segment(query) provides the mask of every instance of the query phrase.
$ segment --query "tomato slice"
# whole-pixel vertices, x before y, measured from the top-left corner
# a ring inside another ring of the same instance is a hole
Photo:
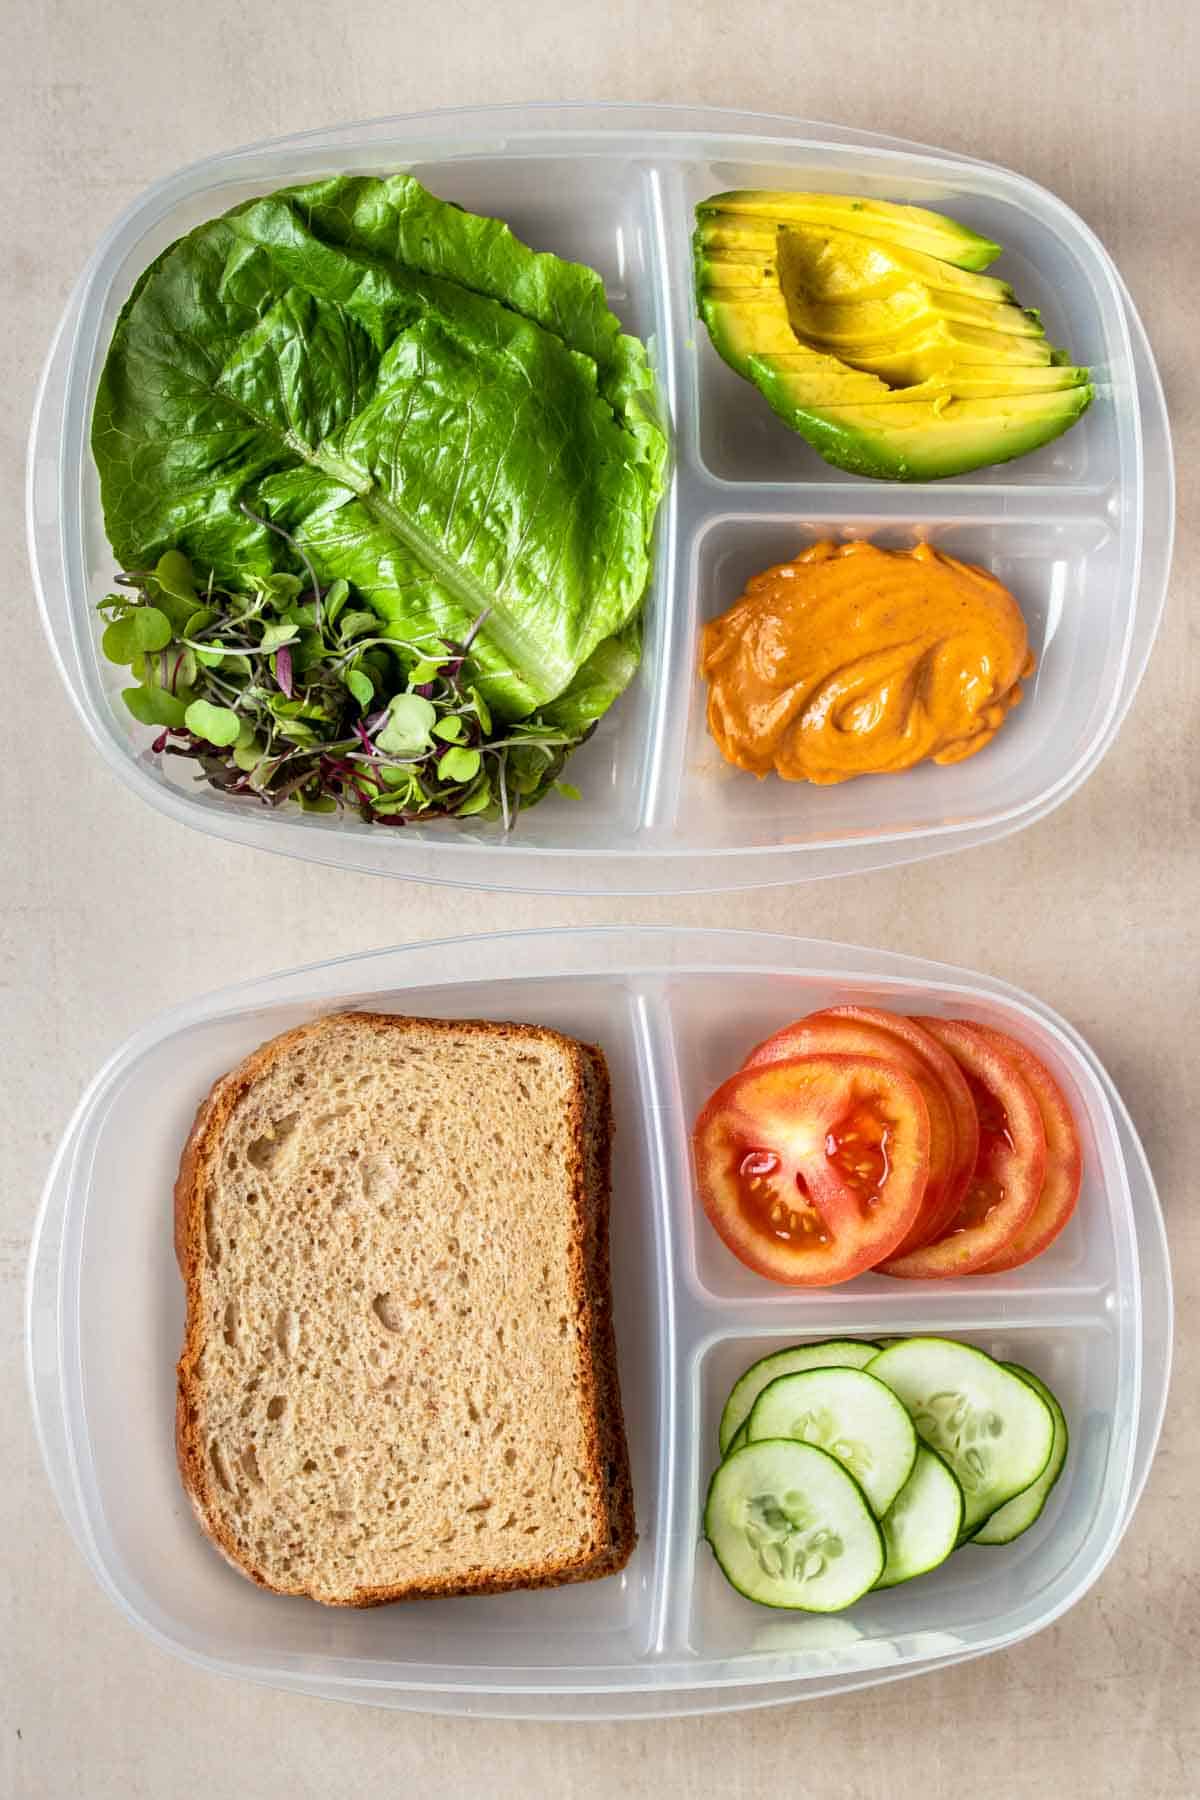
[[[861,1057],[822,1055],[769,1063],[739,1071],[713,1094],[696,1121],[693,1140],[700,1198],[709,1219],[731,1252],[750,1268],[772,1280],[800,1286],[843,1283],[892,1253],[905,1237],[919,1211],[928,1173],[930,1127],[927,1107],[918,1083],[891,1063]]]
[[[961,1206],[979,1149],[977,1116],[966,1082],[953,1058],[925,1031],[909,1019],[874,1009],[846,1006],[813,1013],[771,1036],[750,1054],[744,1067],[792,1056],[821,1053],[866,1055],[888,1061],[918,1081],[930,1116],[930,1161],[928,1181],[918,1217],[895,1254],[903,1254],[939,1236]]]
[[[975,1102],[979,1123],[979,1146],[976,1164],[964,1200],[947,1230],[933,1243],[882,1264],[880,1272],[907,1279],[953,1277],[978,1272],[1002,1251],[1033,1213],[1042,1189],[1046,1163],[1046,1136],[1035,1094],[1014,1061],[963,1020],[920,1019],[921,1023],[957,1061]]]
[[[972,1029],[1016,1064],[1034,1094],[1040,1112],[1047,1145],[1045,1173],[1041,1193],[1031,1215],[997,1255],[984,1265],[982,1273],[993,1273],[1013,1269],[1039,1256],[1062,1231],[1076,1208],[1082,1180],[1082,1150],[1075,1121],[1063,1092],[1044,1063],[1028,1047],[994,1028],[974,1023]]]

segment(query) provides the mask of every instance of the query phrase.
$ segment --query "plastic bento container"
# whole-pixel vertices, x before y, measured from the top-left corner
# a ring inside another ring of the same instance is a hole
[[[1061,1616],[1095,1581],[1118,1546],[1146,1478],[1165,1404],[1171,1341],[1171,1289],[1164,1236],[1149,1168],[1112,1083],[1079,1035],[1040,1003],[992,978],[891,954],[775,935],[633,928],[476,937],[344,958],[232,988],[165,1014],[119,1049],[89,1088],[56,1155],[35,1237],[28,1295],[28,1366],[41,1443],[57,1497],[92,1571],[126,1616],[160,1644],[201,1667],[300,1691],[405,1708],[514,1717],[621,1717],[766,1705],[897,1678],[1013,1644]],[[478,1016],[545,1022],[602,1044],[612,1071],[617,1124],[612,1233],[615,1318],[640,1541],[623,1576],[559,1590],[345,1612],[263,1593],[231,1570],[198,1531],[173,1460],[174,1364],[182,1337],[183,1297],[172,1250],[168,1205],[175,1165],[195,1108],[215,1078],[269,1035],[342,1005],[451,1017]],[[726,1253],[694,1203],[687,1128],[702,1099],[765,1034],[806,1010],[845,1000],[987,1019],[1028,1041],[1063,1081],[1083,1134],[1086,1173],[1078,1214],[1038,1261],[1006,1275],[925,1284],[866,1275],[841,1288],[797,1293],[754,1278]],[[715,1460],[717,1414],[734,1377],[760,1354],[806,1337],[895,1335],[921,1330],[956,1335],[1042,1373],[1064,1403],[1073,1440],[1066,1469],[1038,1526],[1004,1551],[969,1547],[932,1575],[867,1599],[833,1620],[773,1612],[748,1604],[726,1586],[700,1536],[700,1497]]]
[[[122,780],[171,817],[227,838],[349,868],[425,880],[547,892],[681,892],[791,882],[897,864],[987,842],[1042,817],[1078,787],[1111,743],[1144,669],[1165,596],[1173,520],[1171,453],[1163,397],[1145,335],[1119,275],[1093,232],[1052,194],[1006,169],[891,139],[793,120],[693,108],[583,105],[445,111],[311,132],[206,160],[149,189],[104,237],[70,300],[44,375],[33,424],[28,487],[29,537],[43,615],[60,668],[90,736]],[[409,168],[441,196],[504,218],[530,243],[595,265],[625,326],[648,339],[674,425],[674,483],[661,511],[642,672],[570,767],[584,798],[543,802],[507,841],[498,826],[433,825],[397,831],[229,800],[147,750],[152,734],[131,721],[118,697],[123,675],[102,660],[94,606],[114,574],[87,441],[94,391],[116,317],[141,270],[178,235],[255,193],[339,170],[384,171]],[[719,361],[694,310],[689,241],[697,201],[734,186],[785,186],[856,192],[942,209],[1007,246],[998,272],[1011,277],[1024,304],[1042,308],[1050,337],[1093,368],[1098,396],[1084,420],[1056,443],[1015,463],[930,485],[860,480],[830,469]],[[1019,598],[1039,664],[1025,701],[987,752],[960,764],[822,787],[755,780],[724,765],[707,734],[696,658],[699,624],[732,602],[749,574],[827,534],[905,546],[921,538],[992,569]]]

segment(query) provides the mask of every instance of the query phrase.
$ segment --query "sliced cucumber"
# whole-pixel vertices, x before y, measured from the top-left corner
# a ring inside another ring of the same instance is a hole
[[[747,1427],[747,1421],[743,1420],[729,1443],[725,1454],[730,1454],[734,1451],[743,1447],[748,1440]]]
[[[868,1342],[837,1339],[795,1346],[769,1355],[754,1363],[735,1384],[725,1405],[719,1427],[719,1445],[721,1456],[726,1455],[733,1446],[735,1435],[749,1415],[755,1400],[769,1382],[786,1374],[819,1367],[865,1367],[878,1353],[879,1346]]]
[[[884,1541],[861,1488],[834,1458],[815,1446],[788,1439],[753,1442],[730,1455],[718,1466],[709,1487],[704,1516],[705,1535],[727,1580],[744,1596],[762,1605],[821,1613],[837,1612],[853,1604],[875,1584],[884,1567]]]
[[[1049,1408],[1054,1424],[1053,1444],[1048,1462],[1042,1472],[1029,1487],[992,1513],[970,1540],[981,1545],[996,1546],[1010,1543],[1030,1528],[1040,1516],[1065,1464],[1069,1443],[1068,1427],[1061,1407],[1052,1392],[1035,1374],[1017,1363],[1006,1363],[1002,1366],[1032,1387]]]
[[[918,1447],[912,1419],[890,1388],[859,1368],[817,1368],[781,1376],[768,1384],[754,1403],[747,1425],[749,1442],[790,1438],[822,1448],[843,1464],[862,1488],[877,1518],[885,1515],[912,1472]]]
[[[876,1586],[883,1589],[905,1582],[940,1565],[956,1547],[963,1522],[964,1500],[962,1489],[945,1460],[921,1443],[911,1475],[881,1522],[886,1551],[886,1564]]]
[[[1030,1385],[976,1348],[941,1338],[920,1337],[884,1350],[869,1367],[871,1375],[889,1386],[907,1408],[922,1440],[946,1459],[963,1491],[965,1503],[962,1532],[967,1537],[992,1513],[1037,1480],[1050,1459],[1055,1425],[1048,1405]]]

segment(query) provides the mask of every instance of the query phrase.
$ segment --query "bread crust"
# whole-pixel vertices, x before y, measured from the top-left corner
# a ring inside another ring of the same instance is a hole
[[[593,1230],[590,1242],[591,1266],[590,1290],[593,1296],[591,1363],[600,1374],[601,1418],[608,1485],[611,1546],[599,1574],[615,1573],[625,1567],[636,1544],[636,1524],[632,1482],[621,1401],[612,1302],[609,1255],[612,1145],[615,1126],[606,1058],[596,1046],[581,1045],[588,1065],[587,1082],[590,1118],[585,1148],[589,1167],[589,1188],[593,1198]]]
[[[599,1578],[625,1567],[636,1541],[632,1487],[621,1410],[609,1282],[608,1231],[612,1114],[607,1067],[602,1052],[546,1027],[484,1020],[445,1020],[356,1011],[328,1014],[269,1040],[216,1082],[199,1108],[182,1151],[174,1191],[174,1242],[187,1300],[183,1348],[177,1365],[176,1452],[181,1480],[200,1525],[233,1568],[272,1593],[303,1594],[331,1606],[371,1607],[410,1599],[503,1592]],[[206,1250],[206,1188],[226,1130],[239,1104],[279,1059],[303,1042],[349,1022],[384,1036],[396,1031],[476,1036],[525,1043],[533,1039],[565,1051],[574,1069],[569,1116],[571,1196],[574,1213],[569,1278],[581,1356],[581,1392],[595,1547],[556,1562],[515,1570],[482,1570],[443,1579],[427,1577],[401,1585],[357,1588],[343,1596],[310,1593],[308,1587],[281,1587],[241,1554],[212,1498],[204,1446],[197,1373],[204,1347],[201,1271]]]

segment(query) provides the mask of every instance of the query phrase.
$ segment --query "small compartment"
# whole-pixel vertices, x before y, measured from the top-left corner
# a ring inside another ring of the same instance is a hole
[[[823,1335],[873,1335],[871,1319],[893,1317],[919,1306],[928,1325],[942,1329],[959,1316],[1003,1317],[1016,1303],[1062,1291],[1111,1294],[1117,1289],[1122,1251],[1117,1237],[1127,1192],[1112,1114],[1090,1073],[1057,1036],[1023,1009],[998,1004],[966,989],[889,988],[849,978],[834,982],[822,976],[714,973],[672,981],[668,997],[681,1111],[689,1127],[713,1091],[738,1070],[752,1049],[772,1033],[808,1013],[831,1005],[855,1003],[906,1013],[972,1017],[1012,1033],[1045,1060],[1064,1087],[1082,1136],[1084,1180],[1075,1214],[1059,1238],[1033,1262],[1003,1274],[913,1284],[870,1272],[837,1287],[796,1290],[766,1280],[734,1258],[710,1225],[696,1197],[694,1172],[687,1146],[680,1146],[674,1213],[681,1257],[689,1279],[705,1297],[746,1307],[786,1311],[796,1327]]]
[[[695,623],[687,662],[692,674],[677,811],[677,831],[722,850],[735,846],[758,849],[782,843],[814,848],[976,829],[1015,818],[1061,784],[1087,759],[1105,728],[1125,652],[1128,621],[1115,605],[1122,545],[1100,512],[1072,518],[967,522],[948,511],[901,524],[888,514],[841,524],[822,504],[819,524],[810,514],[717,517],[695,540],[691,568]],[[768,776],[760,780],[724,761],[706,726],[707,684],[697,674],[702,624],[732,606],[749,578],[826,537],[840,542],[859,538],[899,550],[925,539],[941,551],[986,568],[1012,592],[1024,616],[1037,667],[1020,703],[986,749],[949,767],[928,762],[898,774],[864,776],[825,787]]]
[[[837,1650],[843,1665],[866,1667],[967,1646],[973,1633],[1046,1607],[1078,1578],[1078,1571],[1111,1531],[1121,1485],[1112,1468],[1128,1451],[1118,1420],[1134,1376],[1121,1366],[1118,1334],[1099,1308],[1089,1322],[1062,1326],[1048,1309],[1045,1320],[1027,1328],[984,1330],[948,1329],[942,1334],[976,1346],[1001,1361],[1018,1361],[1042,1377],[1057,1395],[1068,1422],[1070,1445],[1064,1470],[1035,1526],[1010,1545],[986,1548],[967,1544],[933,1572],[865,1598],[836,1618],[838,1629],[827,1644],[814,1616],[762,1607],[747,1601],[727,1583],[702,1535],[703,1499],[718,1460],[716,1428],[732,1382],[760,1357],[812,1336],[872,1335],[867,1326],[843,1333],[730,1335],[704,1348],[694,1360],[691,1387],[699,1423],[693,1470],[697,1548],[687,1639],[697,1656],[740,1661],[771,1657],[790,1649],[802,1669],[810,1651]],[[888,1321],[889,1335],[907,1335],[923,1328],[919,1306],[905,1322]]]
[[[379,173],[405,167],[437,196],[474,212],[502,219],[517,236],[533,248],[588,265],[602,276],[609,305],[627,330],[650,341],[660,329],[657,314],[657,276],[644,161],[633,154],[583,158],[568,153],[485,156],[470,153],[457,160],[411,161],[402,146],[391,155],[377,148],[374,166]],[[325,165],[341,170],[341,160]]]
[[[1005,246],[987,272],[1009,282],[1021,307],[1040,309],[1049,343],[1065,349],[1075,364],[1091,367],[1097,392],[1089,413],[1060,438],[1016,461],[951,478],[949,485],[1105,487],[1118,477],[1125,448],[1118,449],[1117,417],[1128,408],[1127,349],[1115,293],[1102,291],[1093,278],[1092,249],[1077,222],[1061,207],[1053,219],[1032,201],[1048,198],[1004,170],[982,169],[957,182],[935,158],[908,156],[900,168],[889,154],[798,146],[788,158],[770,162],[727,160],[689,168],[685,186],[691,232],[696,204],[724,190],[764,188],[847,193],[914,204],[947,214]],[[834,488],[858,485],[861,479],[832,467],[776,416],[752,384],[737,376],[718,356],[696,311],[693,291],[688,313],[695,352],[688,385],[696,412],[699,458],[718,481],[737,484],[830,483]],[[681,267],[690,247],[679,247]],[[947,484],[929,484],[938,493]]]

